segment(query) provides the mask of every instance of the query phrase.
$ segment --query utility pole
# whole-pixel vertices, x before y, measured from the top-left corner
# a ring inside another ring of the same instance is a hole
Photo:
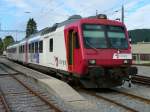
[[[124,5],[122,5],[122,21],[124,24]]]
[[[1,21],[0,23],[0,31],[1,29]]]
[[[98,14],[98,10],[96,10],[96,18]]]

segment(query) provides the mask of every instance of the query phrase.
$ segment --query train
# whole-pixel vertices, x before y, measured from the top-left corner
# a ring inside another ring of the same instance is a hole
[[[23,64],[34,67],[38,69],[42,69],[47,70],[52,73],[67,81],[73,80],[77,82],[79,81],[84,87],[89,88],[110,88],[119,86],[123,85],[125,81],[129,81],[132,76],[137,74],[137,68],[132,65],[132,58],[131,45],[127,30],[125,24],[119,21],[113,20],[109,20],[106,15],[102,14],[98,14],[97,16],[94,16],[82,18],[80,15],[74,15],[70,17],[66,20],[60,23],[55,23],[53,26],[45,28],[42,30],[26,38],[7,47],[6,54],[8,59],[23,63]]]

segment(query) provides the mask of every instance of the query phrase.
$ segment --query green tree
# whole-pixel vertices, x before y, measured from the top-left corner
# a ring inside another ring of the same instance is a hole
[[[3,52],[3,42],[1,38],[0,39],[0,54],[4,53]]]
[[[5,51],[7,47],[14,42],[14,38],[10,35],[8,36],[6,36],[3,41],[3,45]]]
[[[37,25],[34,19],[32,18],[30,18],[27,23],[26,32],[26,38],[27,38],[32,34],[36,33],[37,31]]]
[[[144,42],[149,42],[149,38],[147,36],[144,40]]]
[[[143,41],[146,42],[150,42],[150,29],[134,29],[136,30],[131,30],[130,29],[129,34],[132,38],[132,43],[143,42]]]

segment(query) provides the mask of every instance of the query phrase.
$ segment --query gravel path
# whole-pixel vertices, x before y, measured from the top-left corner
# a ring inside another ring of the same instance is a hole
[[[104,100],[100,99],[96,98],[98,97],[92,96],[83,92],[78,92],[90,101],[97,106],[98,110],[102,111],[103,112],[124,112],[128,111],[124,109],[123,108],[113,104]]]
[[[131,98],[131,97],[114,92],[110,91],[105,91],[105,88],[104,90],[102,89],[98,89],[100,90],[96,92],[97,94],[98,95],[111,99],[120,103],[128,106],[140,112],[150,112],[150,103],[146,103],[142,101],[135,99]],[[97,98],[97,97],[89,95],[89,94],[82,92],[79,93],[82,95],[94,104],[96,104],[98,108],[98,109],[102,110],[104,112],[118,112],[127,111],[122,108],[118,106],[104,100],[100,99]],[[128,87],[128,83],[126,82],[123,87],[114,88],[114,89],[128,93],[137,95],[138,96],[148,99],[150,99],[150,87],[148,86],[139,85],[135,84],[132,84],[131,88]]]
[[[143,85],[137,84],[132,84],[131,88],[128,87],[128,83],[126,82],[123,86],[116,88],[115,89],[129,93],[137,95],[145,98],[150,99],[150,86]]]
[[[129,97],[125,95],[119,94],[115,92],[111,92],[109,93],[97,93],[97,94],[110,99],[125,105],[136,110],[140,112],[150,112],[150,104],[148,104],[142,101]]]

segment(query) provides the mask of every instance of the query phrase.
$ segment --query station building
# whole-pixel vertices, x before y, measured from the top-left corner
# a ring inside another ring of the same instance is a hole
[[[143,64],[150,63],[150,42],[139,42],[141,43],[133,44],[132,43],[132,48],[133,58],[134,62],[132,63],[137,64]]]

